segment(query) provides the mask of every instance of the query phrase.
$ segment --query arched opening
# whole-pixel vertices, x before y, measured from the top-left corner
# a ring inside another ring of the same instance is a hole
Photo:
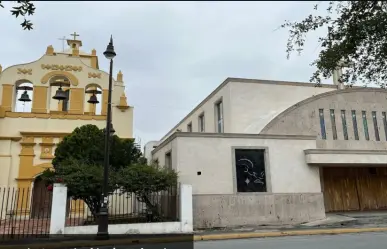
[[[55,75],[49,79],[49,83],[50,87],[49,93],[48,104],[50,108],[50,111],[68,111],[70,106],[70,81],[66,76],[60,75]],[[59,96],[59,95],[63,98],[61,99],[54,99],[54,98]]]
[[[99,85],[95,84],[90,84],[85,87],[85,112],[94,115],[101,115],[102,105],[102,89]],[[96,99],[97,102],[93,103]]]
[[[36,177],[33,184],[32,197],[31,214],[31,218],[37,218],[39,219],[50,218],[51,213],[52,201],[52,192],[48,190],[46,186],[44,181],[42,180],[40,176],[39,176],[37,177]]]
[[[26,80],[21,80],[16,82],[15,87],[15,93],[14,104],[13,104],[15,113],[16,112],[31,112],[32,108],[33,94],[33,84],[30,82]]]

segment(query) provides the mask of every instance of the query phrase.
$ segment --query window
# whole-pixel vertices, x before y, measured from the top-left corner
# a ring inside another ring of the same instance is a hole
[[[205,124],[204,113],[200,115],[199,114],[198,122],[199,132],[204,132],[205,130]]]
[[[321,135],[322,139],[324,139],[325,141],[326,137],[325,121],[324,118],[324,111],[323,109],[319,109],[320,126],[321,130]]]
[[[355,140],[359,140],[358,129],[356,114],[356,111],[354,110],[353,109],[351,113],[352,115],[352,120],[354,132]]]
[[[171,156],[172,152],[169,152],[165,154],[165,167],[169,169],[172,169],[172,158]]]
[[[365,138],[367,140],[369,140],[369,135],[368,126],[366,114],[366,111],[362,111],[362,118],[364,130]]]
[[[346,117],[345,110],[341,110],[341,118],[342,122],[343,130],[344,139],[347,140],[348,140],[348,133],[347,128]]]
[[[375,136],[376,141],[380,141],[380,137],[378,128],[377,119],[376,111],[373,111],[372,114],[374,128]]]
[[[386,140],[387,142],[387,119],[386,112],[384,112],[382,113],[383,119],[384,128]]]
[[[222,133],[224,132],[223,115],[223,105],[222,101],[220,101],[215,104],[216,114],[216,130],[218,133]]]
[[[187,126],[187,132],[192,132],[192,123],[189,123]]]
[[[337,132],[335,118],[335,113],[333,109],[330,110],[331,123],[332,127],[333,139],[336,140],[337,140]]]
[[[266,184],[265,161],[265,149],[236,149],[235,152],[236,178],[237,192],[266,192],[267,190]]]

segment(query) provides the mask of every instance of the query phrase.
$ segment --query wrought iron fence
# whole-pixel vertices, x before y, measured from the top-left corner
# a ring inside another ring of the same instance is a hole
[[[177,188],[173,186],[164,191],[149,194],[141,197],[131,193],[122,193],[119,189],[109,196],[109,224],[147,223],[154,222],[161,222],[178,221],[178,201]],[[92,212],[84,202],[80,200],[69,200],[69,208],[68,217],[66,222],[66,226],[78,226],[93,225],[97,224],[97,214]]]
[[[48,237],[50,226],[50,220],[52,200],[52,192],[41,186],[34,188],[0,187],[0,241],[30,237]]]

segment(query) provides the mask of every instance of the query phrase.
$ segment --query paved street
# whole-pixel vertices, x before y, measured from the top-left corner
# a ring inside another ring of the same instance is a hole
[[[271,249],[336,249],[378,249],[385,248],[387,241],[387,233],[363,233],[361,234],[326,235],[318,236],[308,236],[286,237],[252,239],[208,241],[196,242],[194,248],[197,249],[233,249],[237,248],[250,249],[264,248]],[[129,246],[119,246],[115,249],[133,249],[138,248],[149,249],[163,248],[154,245],[133,245]],[[99,249],[110,249],[113,247],[99,247]],[[162,246],[168,249],[168,245]],[[173,246],[170,248],[178,248],[177,246]]]

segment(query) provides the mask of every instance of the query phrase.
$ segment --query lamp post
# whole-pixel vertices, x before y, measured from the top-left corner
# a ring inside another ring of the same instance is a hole
[[[111,115],[112,117],[111,110],[112,80],[113,59],[116,55],[114,49],[112,35],[110,41],[105,52],[103,53],[108,60],[110,60],[109,82],[108,91],[107,116],[106,120],[105,137],[104,163],[104,170],[103,187],[102,191],[100,211],[98,217],[98,228],[97,239],[109,239],[108,226],[108,194],[109,160],[110,140],[111,132],[114,131],[114,127],[112,130]]]

